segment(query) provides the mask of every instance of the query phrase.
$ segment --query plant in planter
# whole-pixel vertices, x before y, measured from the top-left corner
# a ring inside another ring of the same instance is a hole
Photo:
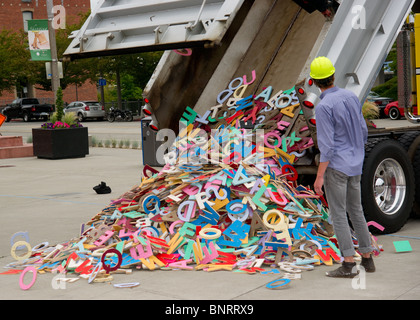
[[[57,91],[56,107],[56,111],[50,118],[48,122],[42,124],[41,128],[36,128],[32,129],[34,153],[38,158],[57,159],[83,157],[89,153],[88,130],[87,128],[78,123],[75,113],[68,113],[64,114],[63,109],[62,90],[60,87]]]
[[[83,127],[78,121],[77,115],[73,112],[70,112],[65,114],[60,117],[58,111],[54,113],[53,113],[50,118],[48,122],[44,123],[41,127],[43,129],[58,129],[77,128],[81,128]]]

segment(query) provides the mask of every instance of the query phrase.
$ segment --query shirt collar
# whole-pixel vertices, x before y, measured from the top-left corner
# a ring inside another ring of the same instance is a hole
[[[338,87],[335,86],[325,91],[321,94],[320,98],[323,99],[327,94],[335,92],[339,90]]]

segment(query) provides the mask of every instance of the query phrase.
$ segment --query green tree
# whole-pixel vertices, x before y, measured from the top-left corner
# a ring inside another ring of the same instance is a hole
[[[372,91],[376,92],[379,95],[383,97],[388,97],[392,99],[394,101],[398,100],[398,81],[397,77],[394,77],[384,83],[373,88]]]
[[[128,74],[123,74],[120,81],[121,91],[121,99],[128,101],[138,100],[142,99],[142,94],[143,90],[136,84],[133,76]],[[106,96],[108,99],[117,100],[118,98],[117,88],[115,79],[109,79],[109,85],[106,89]]]
[[[141,99],[141,95],[144,88],[147,84],[161,57],[162,52],[148,52],[144,53],[130,54],[116,56],[104,57],[99,58],[96,64],[97,70],[106,78],[108,83],[115,86],[109,90],[108,94],[120,103],[122,99],[127,100],[134,100]]]
[[[147,52],[145,53],[131,54],[117,57],[120,70],[121,74],[127,74],[132,76],[134,82],[138,87],[143,88],[146,86],[160,59],[163,52]]]
[[[142,99],[142,94],[143,90],[138,86],[136,84],[134,81],[134,76],[133,76],[129,74],[124,74],[122,77],[121,81],[122,97],[124,100],[137,100]]]
[[[0,32],[0,92],[5,91],[10,91],[15,87],[19,87],[26,83],[35,81],[36,75],[36,62],[30,61],[30,57],[26,35],[22,32],[15,32],[5,29]]]

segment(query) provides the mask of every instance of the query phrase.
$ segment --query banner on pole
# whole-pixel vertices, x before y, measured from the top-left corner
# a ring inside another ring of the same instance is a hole
[[[32,60],[37,61],[51,61],[51,54],[49,38],[48,27],[48,20],[28,20],[28,34],[29,46]]]

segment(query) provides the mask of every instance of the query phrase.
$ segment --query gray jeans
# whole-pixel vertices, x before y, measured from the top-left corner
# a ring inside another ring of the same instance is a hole
[[[347,218],[347,213],[351,221],[359,246],[358,250],[362,253],[368,253],[372,251],[371,238],[369,230],[365,219],[361,202],[361,191],[360,182],[361,176],[354,176],[350,177],[341,172],[331,168],[327,168],[324,178],[324,185],[329,208],[329,212],[337,239],[341,253],[345,257],[353,256],[355,252],[351,234],[351,230]]]

